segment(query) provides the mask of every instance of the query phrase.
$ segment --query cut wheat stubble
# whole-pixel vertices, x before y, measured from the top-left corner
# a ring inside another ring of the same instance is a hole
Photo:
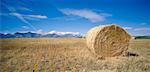
[[[129,42],[131,38],[131,36],[122,28],[114,24],[110,25],[108,25],[98,26],[93,28],[87,33],[86,38],[86,42],[88,47],[90,51],[96,55],[106,57],[111,57],[118,56],[120,55],[128,49]]]

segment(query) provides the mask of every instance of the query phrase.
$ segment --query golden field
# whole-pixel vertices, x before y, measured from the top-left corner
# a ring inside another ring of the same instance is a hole
[[[96,57],[90,52],[86,46],[85,42],[86,42],[84,38],[7,38],[3,39],[0,39],[0,51],[1,49],[0,56],[1,56],[0,61],[0,72],[150,72],[150,40],[148,39],[142,39],[132,40],[130,43],[130,47],[128,51],[129,53],[138,54],[138,56],[127,55],[123,55],[116,57],[104,58],[100,58]]]

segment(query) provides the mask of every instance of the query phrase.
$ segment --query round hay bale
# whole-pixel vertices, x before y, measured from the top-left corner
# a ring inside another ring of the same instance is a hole
[[[86,38],[86,42],[88,47],[90,51],[96,55],[106,57],[111,57],[120,55],[128,49],[129,42],[131,38],[131,36],[122,28],[114,24],[112,25],[108,25],[98,26],[93,28],[87,33]]]

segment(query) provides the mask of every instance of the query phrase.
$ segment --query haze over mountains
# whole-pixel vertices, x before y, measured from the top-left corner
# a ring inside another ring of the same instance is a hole
[[[78,32],[59,32],[55,31],[45,32],[38,30],[40,31],[34,32],[29,32],[31,31],[27,32],[22,32],[8,33],[0,33],[0,38],[39,38],[43,37],[54,38],[60,38],[58,37],[67,38],[81,38],[85,36],[83,35]],[[137,39],[150,39],[150,36],[133,36]]]
[[[0,34],[0,38],[32,38],[45,37],[50,37],[54,38],[61,37],[69,37],[67,38],[75,37],[79,38],[83,36],[79,33],[77,32],[58,32],[52,31],[48,33],[39,33],[31,32],[27,32],[21,33],[23,32],[17,32],[12,34],[8,33],[7,34],[1,33]]]

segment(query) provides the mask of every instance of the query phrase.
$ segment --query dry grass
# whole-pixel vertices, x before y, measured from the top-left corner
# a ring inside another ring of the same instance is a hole
[[[12,39],[0,39],[1,48],[0,57],[1,55],[0,66],[0,72],[48,72],[149,72],[150,70],[150,40],[135,40],[130,43],[130,47],[129,52],[139,54],[139,56],[125,56],[113,57],[104,59],[100,59],[93,56],[88,50],[85,43],[85,39],[77,38],[16,38]]]

